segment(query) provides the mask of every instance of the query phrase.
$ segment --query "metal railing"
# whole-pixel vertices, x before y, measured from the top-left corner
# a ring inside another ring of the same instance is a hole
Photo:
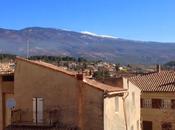
[[[43,111],[43,121],[39,123],[34,122],[33,115],[33,111],[28,110],[16,109],[11,111],[11,125],[10,125],[4,129],[7,130],[80,130],[79,127],[74,124],[67,124],[60,122],[60,113],[58,109],[46,110]]]
[[[43,119],[39,122],[37,122],[35,118],[35,121],[33,117],[34,112],[29,110],[15,109],[17,110],[13,110],[11,116],[11,121],[12,125],[33,125],[44,126],[53,125],[57,122],[59,121],[59,111],[55,109],[51,110],[46,110],[42,112]]]
[[[3,130],[81,130],[77,127],[73,126],[64,126],[60,127],[58,126],[50,127],[36,126],[15,126],[11,125],[7,127]]]

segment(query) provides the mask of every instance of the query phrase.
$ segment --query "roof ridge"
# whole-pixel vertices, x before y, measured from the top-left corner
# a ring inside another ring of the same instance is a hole
[[[65,70],[62,69],[64,68],[61,68],[52,64],[41,61],[36,61],[30,60],[17,56],[16,59],[19,60],[30,63],[44,67],[49,69],[53,69],[52,70],[60,72],[70,76],[74,76],[75,78],[76,73],[74,72],[69,71]]]
[[[91,80],[86,78],[84,78],[83,83],[87,84],[93,87],[93,88],[97,88],[98,90],[110,92],[115,92],[113,91],[121,92],[126,91],[126,89],[118,87],[115,87],[102,83],[95,80]],[[46,68],[51,69],[55,71],[61,72],[65,74],[69,75],[75,78],[76,78],[76,74],[77,74],[79,73],[74,73],[70,71],[66,70],[63,71],[63,69],[58,69],[61,67],[58,67],[52,64],[46,62],[40,61],[42,62],[36,61],[34,61],[26,59],[20,57],[16,57],[17,60],[19,60],[33,64],[41,66]]]
[[[139,87],[142,91],[151,92],[156,92],[154,91],[159,92],[157,91],[162,92],[175,92],[175,87],[173,87],[175,84],[175,71],[163,71],[159,72],[146,75],[142,75],[136,76],[129,78],[129,81]]]

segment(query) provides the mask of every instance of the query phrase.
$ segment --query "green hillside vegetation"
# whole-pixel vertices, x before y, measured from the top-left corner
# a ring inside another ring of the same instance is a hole
[[[171,61],[169,62],[168,62],[165,64],[163,66],[164,69],[173,69],[174,71],[175,67],[175,61]]]
[[[0,54],[0,61],[3,62],[8,62],[12,60],[15,60],[16,56],[17,55],[7,54]]]
[[[165,65],[165,66],[174,67],[175,65],[175,61],[169,61],[171,62],[167,62]]]

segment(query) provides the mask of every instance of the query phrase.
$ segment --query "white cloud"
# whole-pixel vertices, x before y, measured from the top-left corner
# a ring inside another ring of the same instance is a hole
[[[99,35],[91,32],[85,31],[83,31],[80,33],[90,35],[98,37],[106,38],[110,38],[117,39],[118,37],[107,35]]]

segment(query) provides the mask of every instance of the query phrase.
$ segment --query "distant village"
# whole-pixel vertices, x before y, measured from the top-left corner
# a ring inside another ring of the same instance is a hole
[[[99,79],[116,78],[124,76],[131,76],[145,74],[151,73],[156,71],[158,65],[153,65],[133,64],[129,64],[125,65],[118,63],[112,63],[100,60],[90,61],[82,57],[77,58],[66,56],[59,56],[61,57],[53,56],[32,56],[27,59],[45,62],[50,63],[56,66],[61,67],[67,70],[71,71],[75,71],[80,73],[84,73],[87,76],[91,76],[91,78]],[[11,69],[8,67],[12,67],[13,69],[13,65],[15,58],[15,56],[13,55],[4,54],[4,55],[0,56],[1,62],[1,68],[3,69],[7,68],[7,70]],[[162,69],[167,70],[173,70],[175,65],[174,64],[170,67],[171,66],[162,66]]]
[[[61,57],[47,56],[33,56],[26,58],[5,54],[0,56],[0,122],[0,130],[39,130],[43,129],[48,130],[175,130],[175,80],[174,61],[163,65],[123,65],[119,63],[111,63],[103,61],[89,61],[84,58]]]

